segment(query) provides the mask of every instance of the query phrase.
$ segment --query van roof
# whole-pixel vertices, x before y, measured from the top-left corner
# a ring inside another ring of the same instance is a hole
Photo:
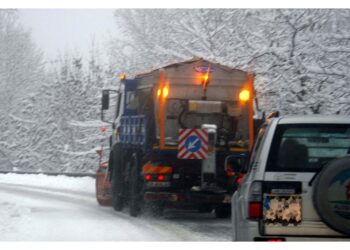
[[[320,124],[350,124],[350,116],[338,115],[296,115],[294,116],[282,116],[277,119],[279,119],[278,124],[311,124],[315,123]]]

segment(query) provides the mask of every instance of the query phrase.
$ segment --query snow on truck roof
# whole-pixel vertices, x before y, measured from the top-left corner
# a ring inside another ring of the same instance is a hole
[[[164,66],[163,67],[159,67],[155,69],[150,70],[136,75],[135,78],[141,78],[145,76],[153,73],[161,69],[166,69],[174,67],[179,67],[177,66],[188,64],[192,64],[196,62],[201,63],[199,62],[204,63],[212,65],[215,65],[215,67],[218,67],[223,70],[228,71],[238,71],[242,73],[247,74],[248,72],[235,68],[234,68],[220,64],[216,62],[207,60],[199,57],[192,57],[194,58],[185,61],[177,62],[172,63]]]
[[[330,124],[350,124],[350,118],[349,116],[337,115],[297,115],[293,116],[282,116],[277,119],[279,119],[278,124]]]

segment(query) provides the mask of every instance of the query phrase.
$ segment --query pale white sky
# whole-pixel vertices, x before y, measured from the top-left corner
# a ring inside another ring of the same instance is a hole
[[[65,50],[74,51],[72,52],[78,51],[87,56],[92,42],[92,37],[100,46],[104,46],[104,41],[106,41],[113,30],[114,26],[113,9],[19,9],[20,19],[21,23],[27,28],[31,29],[33,41],[42,49],[47,57],[51,58],[57,55],[59,50],[62,54]]]
[[[113,33],[114,26],[113,15],[113,8],[128,7],[148,8],[165,7],[188,7],[190,8],[227,7],[229,1],[223,0],[214,1],[210,0],[193,1],[183,0],[172,1],[156,0],[147,1],[141,0],[116,1],[112,0],[53,0],[49,1],[45,0],[12,0],[3,2],[12,4],[4,7],[11,8],[15,7],[19,8],[21,16],[21,20],[24,25],[32,30],[32,38],[45,53],[48,57],[52,57],[56,55],[58,51],[63,52],[65,49],[82,51],[84,55],[88,54],[89,47],[93,36],[101,46],[105,46],[102,42],[108,39],[109,35]],[[241,8],[252,7],[256,8],[281,7],[329,7],[328,4],[334,8],[339,7],[345,7],[344,2],[348,3],[350,8],[350,1],[336,0],[330,1],[322,0],[318,0],[317,4],[313,1],[309,1],[311,6],[305,5],[305,0],[268,0],[264,1],[258,0],[247,0],[243,1],[230,1],[234,2],[233,8]],[[62,6],[66,9],[43,9],[43,6]],[[88,7],[90,9],[78,9],[80,6]],[[30,6],[30,9],[20,9],[24,7]],[[40,9],[33,9],[33,6],[38,6]],[[110,9],[100,9],[106,6]],[[71,6],[74,9],[67,9]]]

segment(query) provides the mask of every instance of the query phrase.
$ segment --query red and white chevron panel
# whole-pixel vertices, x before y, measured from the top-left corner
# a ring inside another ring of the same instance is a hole
[[[180,129],[179,131],[178,146],[178,158],[181,159],[200,159],[205,160],[208,156],[208,133],[206,129]]]

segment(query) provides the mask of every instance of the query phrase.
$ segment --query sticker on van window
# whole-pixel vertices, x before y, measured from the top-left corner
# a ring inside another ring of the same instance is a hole
[[[350,220],[350,169],[345,169],[347,170],[342,171],[335,176],[330,183],[328,190],[328,200],[331,206],[332,211],[338,215],[346,219]]]
[[[302,219],[302,200],[301,196],[297,195],[285,196],[265,194],[264,197],[264,204],[263,208],[264,222],[268,224],[272,223],[273,224],[278,224],[287,225],[292,224],[297,225],[301,223]]]

